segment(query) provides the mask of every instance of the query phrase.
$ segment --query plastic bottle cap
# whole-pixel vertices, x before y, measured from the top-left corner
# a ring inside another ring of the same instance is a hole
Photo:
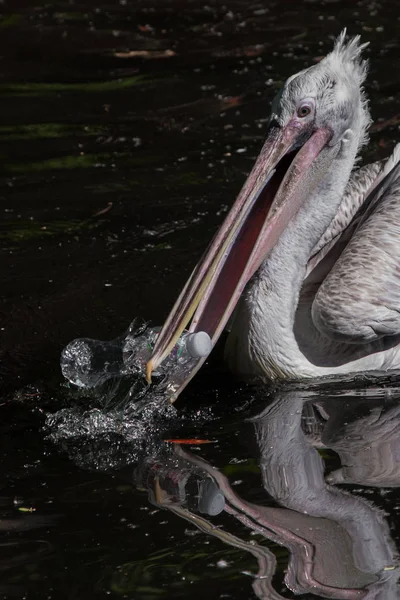
[[[190,334],[187,338],[186,343],[186,347],[189,354],[194,358],[198,358],[208,356],[212,349],[212,343],[209,335],[205,332],[198,332]]]
[[[225,498],[219,487],[217,485],[213,480],[208,479],[201,482],[199,488],[199,496],[198,507],[200,512],[211,516],[215,516],[221,513],[225,506]]]

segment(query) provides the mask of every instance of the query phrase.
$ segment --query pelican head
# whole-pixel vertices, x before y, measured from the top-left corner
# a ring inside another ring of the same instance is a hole
[[[343,31],[335,43],[333,51],[324,58],[317,64],[305,69],[290,77],[273,100],[272,105],[270,123],[276,122],[280,127],[284,128],[291,124],[303,131],[305,136],[320,128],[329,128],[333,134],[329,145],[334,145],[343,140],[344,135],[348,129],[356,127],[364,134],[369,123],[369,114],[363,89],[363,85],[367,72],[367,61],[362,59],[362,51],[369,43],[360,44],[360,39],[358,35],[346,44],[345,39],[346,31]],[[304,141],[300,136],[296,142],[301,146]],[[360,144],[366,140],[361,135]]]
[[[321,182],[335,159],[340,158],[351,146],[354,156],[364,140],[369,117],[362,87],[368,64],[360,57],[365,44],[361,45],[358,36],[346,43],[344,30],[335,43],[333,51],[317,64],[289,78],[274,100],[265,143],[236,201],[203,257],[197,265],[174,306],[162,329],[147,367],[147,376],[149,380],[152,372],[172,350],[179,337],[190,321],[190,332],[206,331],[215,343],[226,324],[246,284],[276,244],[287,225]],[[198,369],[193,369],[175,396]]]

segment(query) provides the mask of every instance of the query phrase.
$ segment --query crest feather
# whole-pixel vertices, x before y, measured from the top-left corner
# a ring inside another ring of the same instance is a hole
[[[344,68],[348,71],[351,76],[357,78],[360,86],[363,83],[366,77],[368,68],[368,61],[363,59],[362,58],[362,53],[369,44],[370,42],[360,43],[360,34],[346,41],[347,31],[345,27],[336,40],[333,50],[329,56],[334,61],[340,62]]]

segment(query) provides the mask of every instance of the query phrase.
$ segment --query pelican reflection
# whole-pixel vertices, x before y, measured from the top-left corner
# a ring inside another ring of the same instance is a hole
[[[400,425],[400,410],[396,406],[396,399],[386,395],[378,399],[359,398],[333,397],[321,399],[316,396],[305,398],[303,392],[280,392],[262,413],[251,419],[254,439],[258,447],[262,485],[266,493],[264,505],[251,502],[240,496],[223,473],[208,462],[177,444],[154,456],[149,456],[135,471],[134,479],[137,486],[148,490],[151,503],[170,511],[190,522],[203,532],[251,554],[257,561],[258,568],[251,573],[255,596],[264,600],[283,598],[271,583],[278,564],[273,551],[277,544],[288,549],[289,557],[284,582],[294,594],[309,594],[313,597],[345,599],[392,600],[399,598],[397,587],[398,572],[397,553],[384,513],[370,502],[334,485],[338,481],[354,481],[374,486],[399,485],[400,469],[396,468],[397,447],[395,434]],[[319,448],[333,448],[342,460],[342,466],[325,478],[325,467]],[[235,534],[217,524],[223,513],[227,513],[241,525],[239,537],[237,522],[233,529]]]

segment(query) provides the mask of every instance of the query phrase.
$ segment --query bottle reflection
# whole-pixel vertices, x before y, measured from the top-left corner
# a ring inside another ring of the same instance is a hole
[[[255,439],[259,448],[262,483],[265,491],[279,506],[263,506],[246,501],[234,491],[225,475],[197,455],[192,454],[176,444],[172,450],[164,448],[164,455],[149,457],[136,469],[134,478],[137,486],[148,490],[150,500],[158,506],[166,508],[195,525],[201,530],[231,545],[251,553],[258,560],[258,573],[253,576],[253,588],[257,597],[264,600],[283,598],[273,588],[271,583],[276,567],[276,558],[264,543],[249,542],[214,525],[209,519],[225,511],[245,526],[244,539],[250,530],[288,549],[290,554],[285,580],[286,586],[296,594],[312,594],[316,597],[341,599],[392,600],[399,598],[397,590],[398,569],[396,552],[384,514],[371,503],[333,485],[337,482],[355,482],[365,485],[400,485],[400,471],[398,467],[397,431],[400,427],[400,410],[392,399],[370,400],[364,397],[346,402],[345,398],[306,399],[298,391],[279,393],[263,413],[252,419]],[[339,455],[343,466],[324,479],[324,464],[317,447],[333,448]]]
[[[225,506],[225,499],[223,494],[214,479],[200,468],[194,467],[189,460],[178,458],[176,451],[172,455],[165,451],[165,454],[146,458],[135,471],[135,480],[142,489],[147,489],[149,493],[149,499],[152,504],[166,506],[184,506],[190,510],[211,516],[215,516],[221,513]]]

